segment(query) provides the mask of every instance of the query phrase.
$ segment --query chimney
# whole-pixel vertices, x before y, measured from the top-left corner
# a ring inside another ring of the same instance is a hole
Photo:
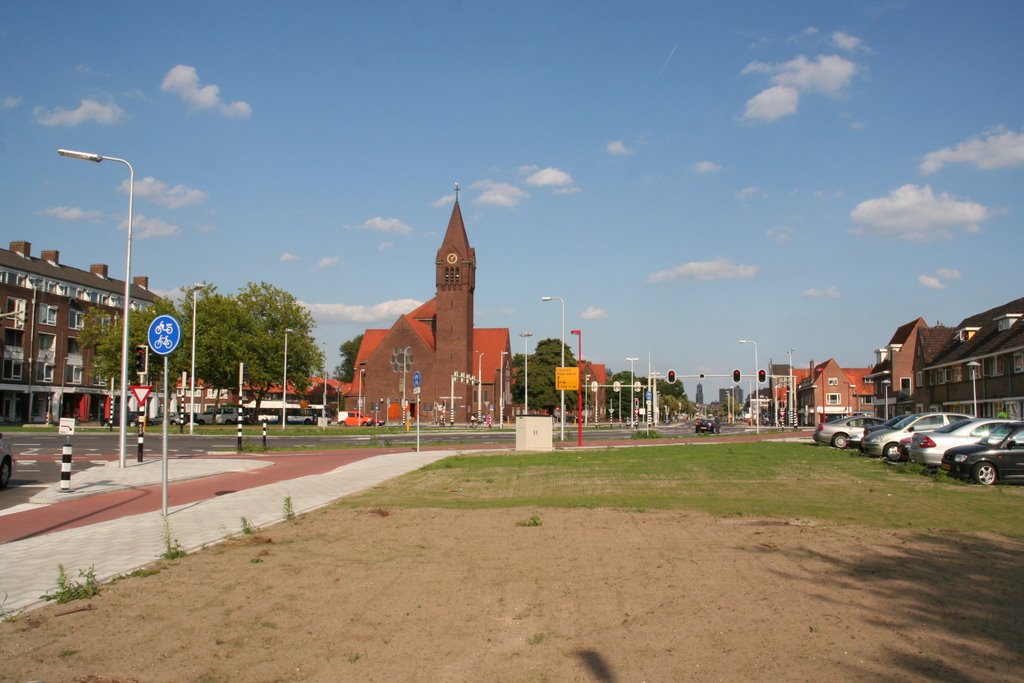
[[[28,259],[31,255],[31,243],[26,241],[10,241],[10,251]]]
[[[44,250],[41,254],[41,258],[46,261],[53,265],[59,265],[59,250]]]
[[[101,278],[106,279],[108,278],[108,266],[105,264],[92,264],[90,267],[90,273],[94,274]]]
[[[148,290],[148,276],[133,276],[133,285],[140,287],[140,288]]]

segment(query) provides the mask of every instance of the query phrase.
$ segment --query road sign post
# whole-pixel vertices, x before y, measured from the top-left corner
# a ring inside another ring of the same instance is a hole
[[[169,315],[160,315],[155,318],[150,325],[147,336],[150,349],[159,355],[163,356],[163,401],[162,412],[163,416],[162,437],[162,514],[166,519],[168,503],[168,427],[169,405],[168,375],[169,371],[168,355],[179,346],[181,339],[181,329],[177,320]]]

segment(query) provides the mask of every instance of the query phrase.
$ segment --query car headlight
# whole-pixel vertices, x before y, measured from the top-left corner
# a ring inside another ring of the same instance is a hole
[[[966,461],[969,455],[965,454],[955,454],[954,457],[954,461],[958,463],[962,463]]]

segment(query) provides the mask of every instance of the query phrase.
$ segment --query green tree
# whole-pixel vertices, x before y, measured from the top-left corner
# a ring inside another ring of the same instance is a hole
[[[559,403],[559,393],[555,388],[555,369],[560,366],[562,345],[559,339],[545,339],[538,342],[533,353],[529,356],[529,405],[531,411],[546,411],[553,414]],[[513,375],[512,392],[516,400],[521,402],[524,394],[525,375],[523,354],[515,354],[512,359]],[[567,367],[576,366],[576,359],[569,345],[565,345],[565,363]],[[565,396],[566,405],[571,409],[576,405],[576,391],[566,391]]]
[[[341,360],[340,364],[336,366],[333,372],[335,379],[344,382],[350,382],[354,381],[355,375],[355,363],[357,355],[363,339],[363,335],[361,334],[356,337],[339,345],[339,352]]]

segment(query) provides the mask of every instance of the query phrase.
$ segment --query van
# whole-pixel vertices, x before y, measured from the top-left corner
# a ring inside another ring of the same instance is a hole
[[[237,421],[238,411],[238,406],[228,405],[223,406],[207,406],[202,413],[196,415],[196,423],[201,424],[233,424]]]

